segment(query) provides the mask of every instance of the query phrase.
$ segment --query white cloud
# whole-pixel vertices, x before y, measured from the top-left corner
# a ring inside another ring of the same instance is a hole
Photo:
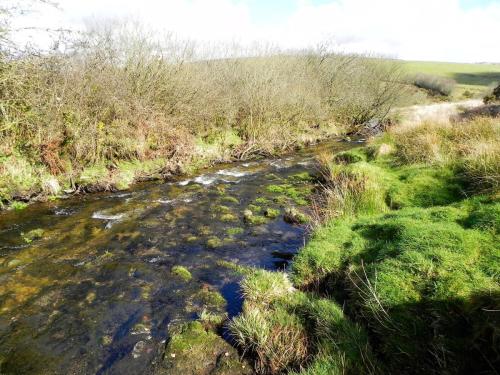
[[[87,0],[59,0],[61,11],[48,9],[32,14],[22,22],[50,28],[83,28],[84,20],[92,17],[103,18],[133,17],[142,20],[146,25],[159,29],[170,30],[183,37],[199,40],[250,42],[256,40],[273,42],[286,48],[303,48],[331,38],[345,51],[366,52],[381,54],[407,59],[454,61],[500,61],[500,33],[497,28],[500,23],[500,2],[494,2],[481,7],[467,9],[461,8],[458,0],[335,0],[328,4],[314,5],[308,0],[297,0],[295,11],[281,18],[279,23],[264,26],[251,16],[250,2],[241,0]],[[40,33],[35,33],[35,39],[41,40]]]

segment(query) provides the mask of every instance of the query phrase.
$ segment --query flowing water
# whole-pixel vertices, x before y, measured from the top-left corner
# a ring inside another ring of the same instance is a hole
[[[314,172],[313,158],[318,152],[346,149],[352,144],[336,142],[325,144],[278,159],[221,165],[204,171],[201,175],[166,183],[141,183],[128,192],[95,194],[33,205],[22,211],[0,212],[0,374],[149,374],[154,364],[161,360],[170,326],[179,322],[196,319],[200,311],[193,298],[202,290],[218,290],[227,301],[227,311],[230,316],[239,312],[242,302],[238,292],[239,276],[226,267],[222,261],[270,269],[283,269],[305,241],[305,227],[287,224],[282,218],[285,207],[298,206],[306,210],[304,198],[313,186],[303,178],[303,172]],[[171,272],[172,266],[186,266],[194,276],[187,282]],[[261,221],[252,225],[243,219],[243,213],[249,207]],[[264,218],[265,208],[277,209],[281,214],[275,218]]]

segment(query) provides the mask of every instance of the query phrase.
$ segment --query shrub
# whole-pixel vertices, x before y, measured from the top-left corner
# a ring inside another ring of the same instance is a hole
[[[491,92],[492,93],[487,94],[483,99],[484,104],[488,104],[493,103],[497,101],[500,101],[500,84],[494,88]]]
[[[28,53],[14,57],[7,54],[0,56],[0,97],[3,105],[0,120],[1,153],[20,152],[31,168],[44,168],[67,185],[76,180],[99,180],[95,187],[86,185],[86,189],[125,188],[144,172],[140,167],[133,171],[120,169],[114,177],[102,170],[114,172],[117,165],[129,162],[138,166],[148,160],[161,160],[151,175],[176,173],[191,165],[201,165],[210,161],[243,158],[258,154],[274,154],[336,134],[342,127],[359,126],[374,118],[382,120],[400,98],[399,65],[361,56],[346,56],[317,51],[286,53],[279,50],[255,50],[243,57],[232,57],[245,55],[237,48],[228,52],[228,58],[213,58],[193,49],[191,44],[171,37],[159,38],[135,25],[112,24],[99,26],[70,41],[65,52]],[[42,189],[34,181],[28,189],[38,193]],[[100,172],[89,177],[88,171],[99,168]]]
[[[450,96],[456,84],[454,80],[447,78],[426,74],[420,74],[416,75],[413,79],[414,85],[420,88],[430,91],[431,93],[446,96]]]

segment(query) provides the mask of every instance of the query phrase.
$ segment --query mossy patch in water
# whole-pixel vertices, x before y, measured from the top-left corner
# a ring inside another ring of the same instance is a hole
[[[214,210],[217,212],[224,213],[229,213],[231,212],[231,208],[227,206],[221,205],[217,205]]]
[[[205,374],[236,375],[251,374],[252,370],[248,364],[240,361],[237,351],[232,347],[223,339],[210,330],[205,329],[202,323],[198,321],[183,324],[171,337],[166,349],[163,365],[168,371],[169,374],[177,375],[192,374]]]
[[[19,201],[15,201],[10,204],[10,208],[18,211],[23,210],[28,207],[28,204],[24,202]]]
[[[18,308],[24,303],[37,295],[45,287],[52,284],[54,280],[51,280],[47,277],[36,277],[20,272],[15,272],[9,276],[9,278],[0,283],[0,308],[0,312],[4,312]]]
[[[270,203],[270,200],[264,197],[258,197],[260,198],[256,198],[254,202],[256,203],[254,204],[265,205]]]
[[[223,222],[234,222],[239,220],[237,216],[233,214],[229,213],[228,213],[221,215],[220,220]]]
[[[11,260],[7,263],[7,267],[10,268],[14,268],[24,263],[23,262],[23,261],[19,259],[14,259],[12,260]]]
[[[273,173],[272,173],[265,175],[266,179],[271,180],[281,180],[281,178],[277,175]]]
[[[230,203],[238,204],[239,202],[240,201],[236,198],[231,196],[225,196],[221,198],[224,201]]]
[[[265,218],[266,217],[272,219],[277,218],[279,215],[280,217],[280,210],[272,208],[266,208],[264,211]]]
[[[26,233],[21,233],[22,239],[23,237],[24,242],[29,243],[30,243],[36,240],[43,238],[44,232],[44,230],[39,228],[30,231]]]
[[[267,222],[269,220],[265,217],[260,215],[255,215],[252,211],[248,209],[244,211],[244,220],[247,224],[254,225],[261,225]]]
[[[206,329],[207,328],[215,330],[221,328],[223,323],[227,320],[229,314],[225,313],[221,313],[213,312],[203,309],[201,313],[199,315],[199,320],[203,325]]]
[[[221,310],[225,310],[227,303],[225,299],[218,291],[211,289],[208,285],[204,285],[200,290],[195,296],[194,299],[201,303],[205,309]]]
[[[217,185],[215,189],[217,194],[221,196],[224,196],[226,193],[226,185]]]
[[[112,336],[108,335],[104,335],[106,336],[101,337],[101,341],[102,345],[107,346],[108,346],[112,343],[113,339]]]
[[[184,266],[176,265],[177,266],[173,266],[171,270],[171,273],[179,277],[186,282],[191,280],[192,279],[192,275],[190,271],[185,267]]]
[[[288,178],[289,181],[293,183],[294,182],[302,183],[306,182],[310,182],[314,181],[314,177],[308,172],[302,172],[293,175]]]
[[[231,236],[241,234],[244,232],[244,229],[240,227],[236,227],[234,228],[228,228],[226,231],[227,234]]]
[[[201,226],[197,229],[199,230],[199,234],[203,236],[207,236],[211,234],[212,232],[212,230],[207,226]]]
[[[286,209],[284,216],[284,221],[290,224],[304,224],[308,222],[309,218],[303,213],[294,207],[293,207]]]
[[[208,239],[206,243],[207,247],[211,248],[215,248],[219,247],[223,245],[223,241],[220,239],[216,237],[212,237]]]
[[[96,293],[92,291],[88,293],[85,299],[88,304],[92,304],[96,298]]]
[[[311,187],[306,186],[299,188],[294,186],[290,184],[286,184],[276,185],[273,184],[266,187],[266,190],[269,192],[279,194],[288,198],[292,200],[298,205],[306,205],[307,201],[306,199],[311,193]]]
[[[248,205],[247,209],[253,212],[254,213],[260,213],[262,211],[262,207],[252,204],[249,204],[251,205]]]

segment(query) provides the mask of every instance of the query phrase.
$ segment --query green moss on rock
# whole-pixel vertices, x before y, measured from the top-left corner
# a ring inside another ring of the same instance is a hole
[[[250,374],[253,372],[250,366],[246,363],[240,360],[237,351],[232,347],[222,338],[211,331],[204,328],[201,322],[195,321],[183,325],[172,335],[167,346],[163,366],[167,371],[168,374],[178,375],[191,374],[208,374],[231,375]]]
[[[285,210],[284,218],[283,216],[284,221],[290,224],[304,224],[308,222],[309,220],[307,216],[294,207],[292,207]]]
[[[30,243],[36,240],[43,238],[44,232],[44,230],[40,228],[32,230],[26,233],[21,233],[21,235],[23,239],[26,243]]]
[[[266,217],[272,219],[276,218],[280,216],[280,210],[272,208],[266,208],[264,211],[265,218]]]
[[[237,216],[233,214],[229,213],[228,213],[221,215],[220,220],[223,222],[232,222],[237,221],[239,220]]]
[[[215,248],[219,247],[223,245],[223,241],[220,239],[216,237],[212,237],[208,239],[206,243],[208,248]]]
[[[191,272],[185,267],[183,266],[175,265],[177,266],[173,266],[171,270],[172,274],[173,274],[179,277],[183,280],[186,281],[190,281],[192,278]]]
[[[242,234],[244,231],[244,229],[239,227],[236,227],[232,228],[228,228],[226,231],[227,234],[232,236],[235,235]]]

